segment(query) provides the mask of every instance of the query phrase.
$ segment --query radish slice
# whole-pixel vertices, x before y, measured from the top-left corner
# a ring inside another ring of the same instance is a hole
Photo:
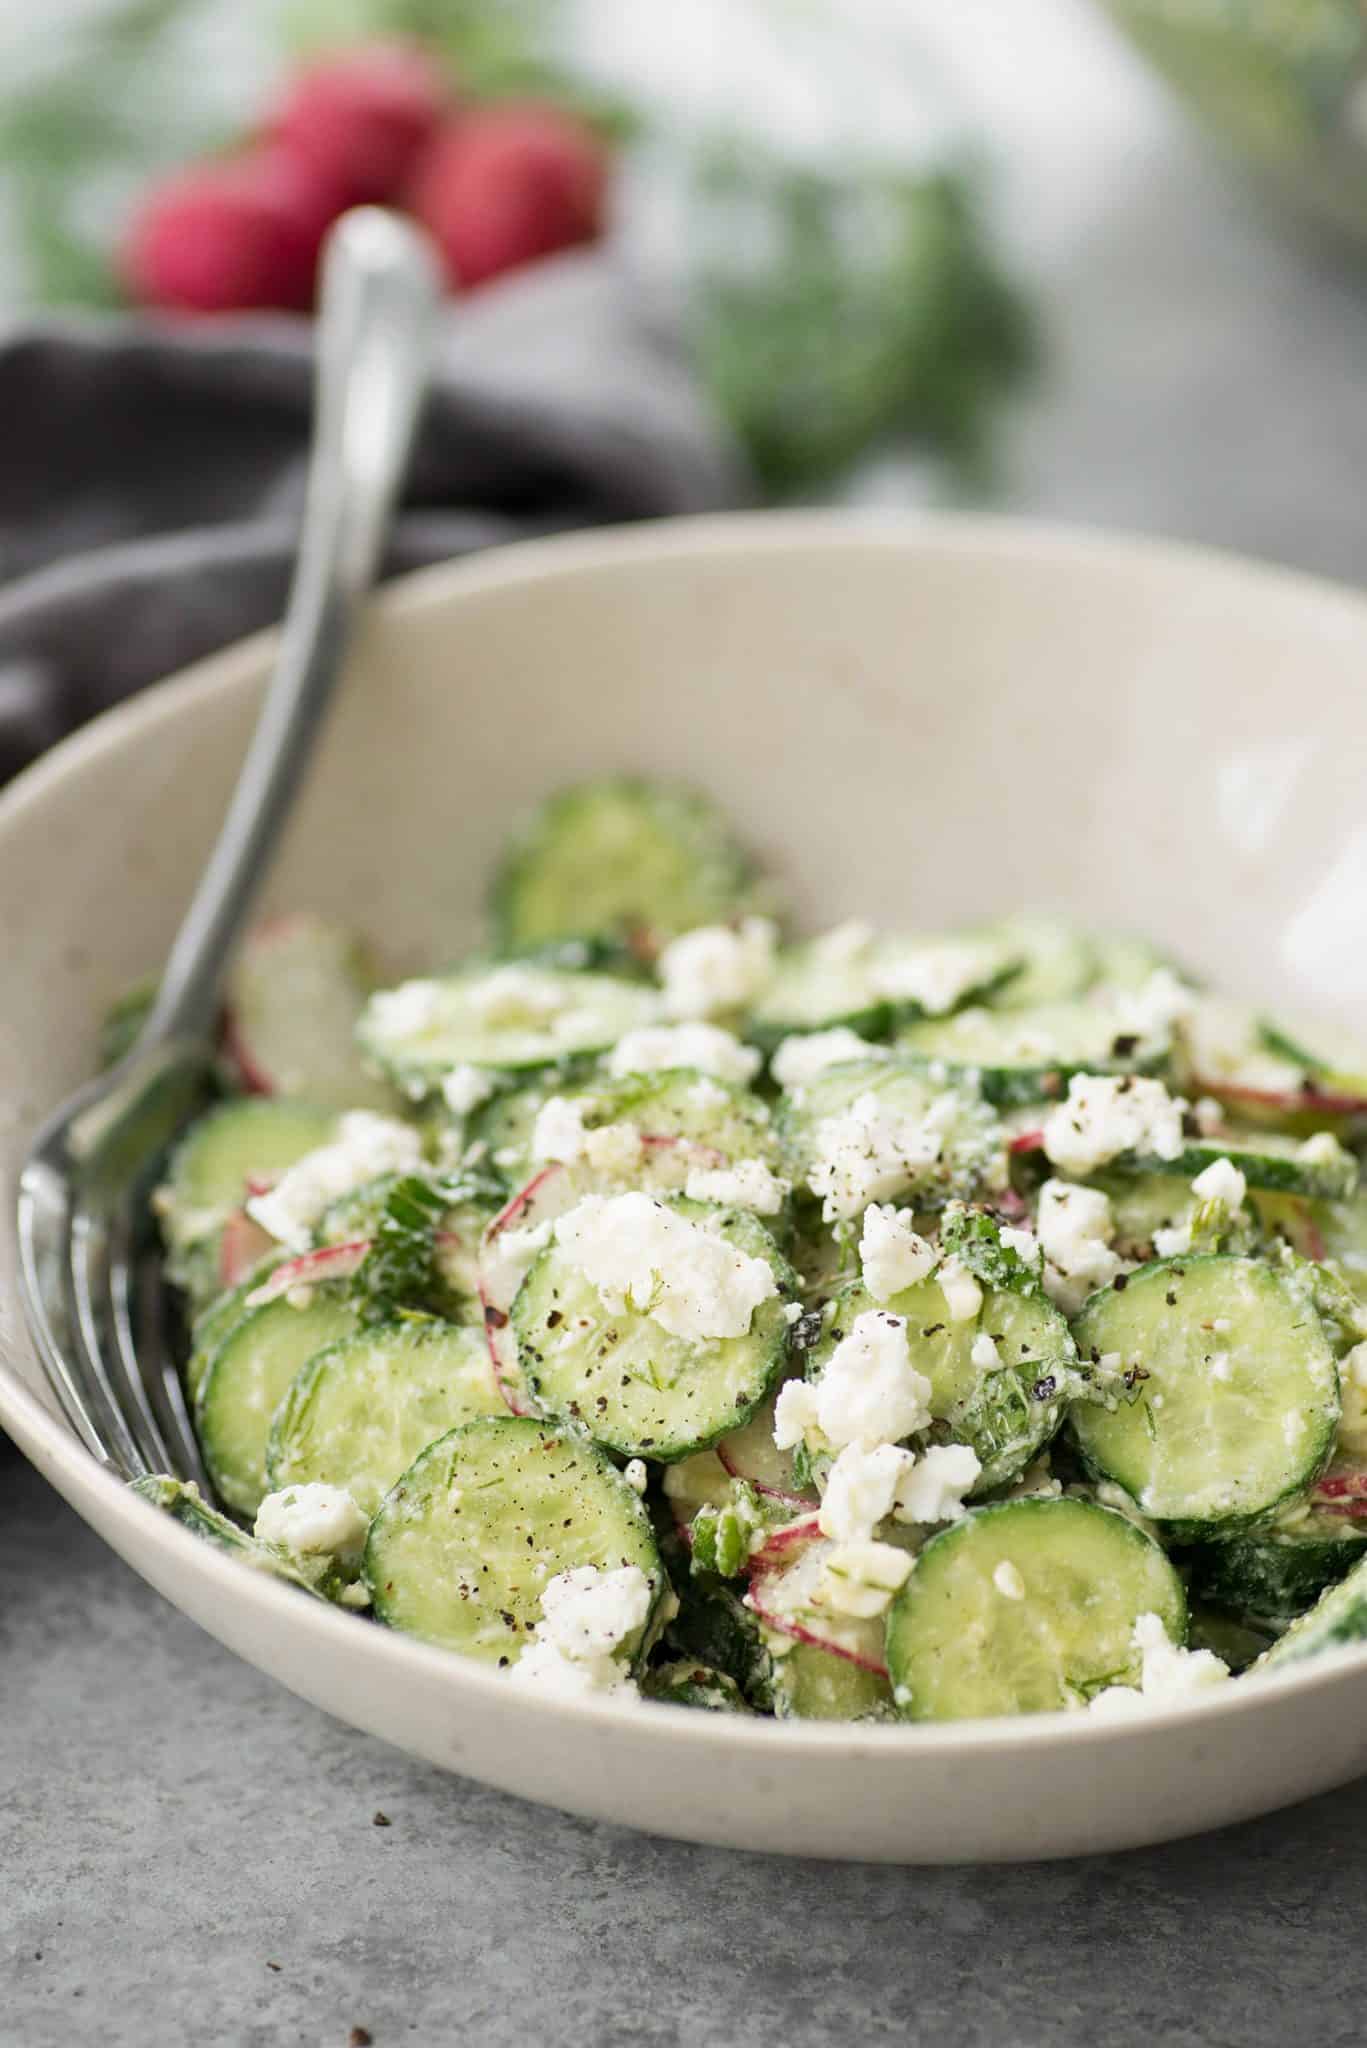
[[[249,1272],[275,1245],[275,1240],[243,1210],[235,1210],[224,1224],[219,1244],[218,1275],[220,1283],[225,1289],[237,1286]]]
[[[368,994],[368,978],[361,948],[351,933],[318,916],[298,914],[272,919],[251,932],[230,974],[222,1031],[224,1049],[250,1093],[290,1095],[340,1108],[392,1107],[392,1092],[364,1068],[355,1044],[355,1026]]]
[[[270,1095],[276,1092],[270,1076],[257,1064],[239,1026],[237,1015],[230,1007],[223,1011],[221,1030],[221,1041],[224,1054],[245,1091],[253,1095]]]
[[[513,1301],[531,1262],[524,1245],[506,1249],[506,1241],[513,1233],[532,1229],[566,1212],[578,1199],[580,1190],[570,1169],[555,1162],[541,1169],[487,1226],[478,1262],[478,1292],[484,1315],[484,1327],[495,1380],[511,1412],[521,1415],[533,1412],[523,1387],[515,1337],[510,1322]]]
[[[246,1300],[246,1307],[257,1307],[288,1293],[293,1289],[353,1277],[370,1249],[370,1240],[360,1239],[316,1249],[286,1262],[276,1269]]]
[[[820,1538],[822,1534],[817,1514],[812,1512],[768,1532],[759,1548],[751,1552],[749,1571],[760,1578],[792,1563],[797,1549]]]
[[[814,1496],[794,1487],[790,1453],[778,1451],[773,1440],[775,1396],[765,1401],[743,1427],[733,1432],[715,1446],[716,1455],[729,1476],[746,1482],[763,1496],[801,1508],[813,1505]]]
[[[1041,1151],[1044,1143],[1044,1133],[1042,1127],[1018,1134],[1009,1140],[1008,1152],[1013,1155],[1019,1155]]]
[[[1244,1105],[1275,1111],[1280,1114],[1319,1113],[1352,1117],[1367,1115],[1367,1097],[1332,1089],[1279,1090],[1253,1087],[1227,1081],[1198,1077],[1191,1084],[1194,1093],[1212,1097],[1225,1104]]]
[[[1367,1471],[1324,1476],[1312,1491],[1311,1499],[1314,1504],[1332,1507],[1338,1512],[1367,1513]]]
[[[755,1573],[744,1602],[767,1627],[793,1639],[823,1650],[876,1675],[888,1676],[883,1651],[884,1629],[881,1617],[863,1621],[824,1609],[818,1588],[826,1560],[835,1546],[828,1541],[805,1536],[795,1546],[795,1561],[781,1568]]]

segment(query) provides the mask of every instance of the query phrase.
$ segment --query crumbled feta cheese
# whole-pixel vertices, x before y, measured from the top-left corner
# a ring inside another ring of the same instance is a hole
[[[1040,1191],[1037,1215],[1038,1238],[1046,1260],[1045,1289],[1051,1299],[1069,1315],[1075,1314],[1091,1291],[1110,1285],[1127,1263],[1111,1249],[1114,1226],[1109,1198],[1104,1192],[1055,1178],[1045,1182]]]
[[[542,1104],[533,1127],[531,1148],[534,1161],[574,1165],[584,1163],[598,1172],[632,1174],[640,1165],[643,1146],[640,1131],[630,1123],[608,1124],[595,1129],[585,1128],[583,1103],[555,1095]]]
[[[467,1116],[493,1095],[496,1084],[486,1071],[469,1064],[463,1064],[452,1069],[443,1079],[441,1091],[447,1107],[458,1116]]]
[[[422,1034],[439,1020],[443,1006],[443,993],[439,984],[429,979],[409,981],[387,990],[378,991],[370,998],[369,1009],[371,1021],[378,1038],[396,1041]]]
[[[724,1081],[743,1085],[754,1079],[763,1061],[759,1052],[743,1043],[731,1032],[701,1021],[670,1025],[646,1026],[628,1032],[620,1039],[608,1059],[607,1070],[613,1077],[672,1069],[692,1069]]]
[[[836,967],[851,965],[867,953],[876,936],[875,927],[865,920],[850,919],[831,929],[811,942],[809,952],[825,964]]]
[[[915,1523],[932,1523],[958,1519],[965,1511],[963,1498],[980,1476],[982,1467],[976,1453],[967,1445],[952,1444],[930,1447],[899,1482],[895,1513],[898,1520]]]
[[[881,1303],[923,1280],[934,1268],[938,1255],[931,1245],[913,1229],[912,1211],[888,1205],[872,1204],[865,1210],[859,1248],[863,1283],[869,1294]]]
[[[1210,1369],[1212,1378],[1220,1382],[1227,1382],[1232,1378],[1233,1362],[1228,1352],[1220,1351],[1211,1356]]]
[[[826,1555],[817,1589],[820,1604],[835,1612],[857,1619],[871,1619],[884,1611],[908,1577],[914,1560],[909,1552],[891,1544],[868,1540],[839,1543]]]
[[[647,1314],[675,1337],[698,1343],[738,1337],[749,1331],[756,1308],[779,1291],[769,1263],[740,1252],[721,1237],[640,1192],[610,1197],[588,1196],[554,1224],[556,1241],[612,1310]]]
[[[623,1469],[623,1477],[635,1493],[643,1496],[646,1490],[648,1476],[646,1464],[640,1457],[629,1460]]]
[[[1139,989],[1118,992],[1115,999],[1117,1012],[1124,1029],[1143,1038],[1166,1037],[1174,1026],[1191,1016],[1196,1002],[1195,993],[1168,968],[1158,968]]]
[[[952,942],[915,949],[895,948],[875,963],[871,977],[875,993],[894,1002],[912,1002],[928,1015],[941,1015],[955,1008],[970,991],[990,973],[993,955],[973,943]]]
[[[930,1420],[931,1383],[911,1365],[906,1319],[879,1310],[860,1314],[835,1348],[820,1379],[811,1389],[810,1416],[828,1443],[837,1450],[853,1443],[869,1449],[884,1443],[893,1443],[927,1426]],[[775,1442],[783,1449],[799,1439],[779,1440],[803,1412],[803,1405],[788,1393],[799,1382],[790,1382],[780,1398],[780,1412],[776,1411]]]
[[[1002,1361],[995,1341],[988,1332],[980,1332],[973,1342],[970,1353],[971,1363],[980,1371],[986,1372],[1000,1369]]]
[[[268,1192],[249,1198],[246,1212],[278,1241],[300,1252],[310,1246],[314,1226],[333,1203],[363,1184],[384,1174],[413,1172],[423,1163],[420,1135],[403,1122],[358,1109],[341,1115],[335,1140],[297,1160]]]
[[[1169,1226],[1162,1226],[1155,1230],[1153,1236],[1153,1249],[1156,1257],[1163,1259],[1179,1257],[1190,1251],[1192,1242],[1191,1221]]]
[[[1339,1375],[1342,1404],[1336,1445],[1340,1451],[1355,1457],[1367,1455],[1367,1341],[1354,1347],[1339,1360]]]
[[[368,1532],[368,1520],[348,1490],[324,1483],[309,1483],[285,1488],[267,1495],[257,1511],[254,1528],[256,1539],[298,1556],[330,1555],[352,1564],[358,1559]]]
[[[818,1519],[822,1533],[843,1544],[871,1541],[878,1525],[893,1512],[899,1484],[914,1463],[914,1453],[889,1441],[868,1450],[858,1443],[847,1444],[840,1452],[827,1477]]]
[[[1034,1232],[1024,1227],[1000,1226],[999,1238],[1003,1247],[1013,1252],[1029,1267],[1036,1267],[1041,1263],[1042,1249]]]
[[[1298,1146],[1296,1156],[1298,1160],[1310,1165],[1334,1165],[1345,1157],[1344,1149],[1331,1132],[1322,1131],[1314,1134]]]
[[[815,1385],[797,1378],[783,1383],[776,1400],[773,1431],[775,1446],[781,1450],[793,1449],[818,1428]],[[673,1470],[666,1473],[666,1490]]]
[[[903,1116],[871,1090],[860,1097],[847,1109],[820,1122],[815,1136],[816,1157],[807,1181],[812,1192],[823,1199],[823,1219],[828,1222],[853,1218],[874,1202],[883,1201],[909,1188],[921,1172],[941,1156],[945,1123],[955,1114],[956,1098],[944,1097],[923,1116]]]
[[[1182,1100],[1173,1098],[1160,1081],[1137,1077],[1078,1074],[1070,1079],[1068,1099],[1048,1114],[1043,1127],[1043,1147],[1048,1157],[1070,1175],[1087,1175],[1121,1154],[1131,1152],[1172,1161],[1182,1151]]]
[[[1192,1191],[1202,1201],[1222,1201],[1231,1212],[1241,1207],[1248,1191],[1245,1175],[1227,1158],[1219,1158],[1193,1178]]]
[[[635,1565],[606,1571],[583,1565],[560,1573],[548,1581],[542,1593],[542,1619],[536,1624],[535,1641],[525,1647],[509,1674],[516,1681],[562,1696],[635,1694],[634,1683],[615,1654],[632,1634],[644,1626],[651,1608],[651,1589],[645,1574]]]
[[[939,1286],[945,1300],[947,1312],[951,1322],[969,1321],[977,1315],[981,1307],[983,1298],[981,1286],[957,1257],[951,1255],[941,1262],[937,1276]]]
[[[1009,1560],[1004,1559],[997,1564],[992,1575],[995,1588],[1003,1597],[1015,1601],[1023,1601],[1026,1595],[1025,1583],[1019,1569]]]
[[[1141,1687],[1123,1686],[1108,1687],[1091,1698],[1090,1710],[1109,1715],[1120,1715],[1151,1704],[1169,1704],[1203,1692],[1229,1679],[1229,1668],[1210,1650],[1191,1651],[1171,1641],[1160,1616],[1151,1612],[1140,1615],[1134,1626],[1132,1640],[1142,1659]]]
[[[472,1013],[485,1028],[545,1025],[568,1008],[566,986],[561,979],[543,970],[517,963],[497,967],[468,986],[465,999]]]
[[[832,1066],[879,1056],[882,1050],[864,1039],[848,1027],[838,1026],[824,1031],[787,1037],[781,1042],[771,1060],[771,1072],[774,1079],[784,1090],[791,1091],[807,1086]]]
[[[548,1247],[552,1238],[552,1222],[547,1220],[535,1225],[500,1229],[494,1234],[482,1259],[482,1282],[490,1298],[510,1307],[523,1280],[540,1253]]]
[[[722,1168],[694,1168],[688,1174],[685,1191],[688,1199],[741,1207],[760,1215],[774,1215],[780,1211],[790,1192],[790,1183],[778,1177],[760,1160],[750,1159]]]
[[[754,1001],[772,976],[778,928],[768,919],[747,916],[736,930],[724,925],[704,926],[681,936],[663,949],[659,961],[665,1011],[671,1017],[690,1020],[742,1008]]]
[[[1194,1105],[1193,1112],[1199,1132],[1203,1136],[1207,1137],[1215,1135],[1222,1129],[1225,1114],[1223,1105],[1214,1097],[1206,1096],[1198,1099]]]

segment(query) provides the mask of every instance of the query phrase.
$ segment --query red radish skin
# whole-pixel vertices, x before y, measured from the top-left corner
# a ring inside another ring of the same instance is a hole
[[[748,1570],[761,1578],[769,1571],[790,1563],[794,1552],[806,1544],[820,1538],[822,1534],[817,1513],[812,1512],[766,1533],[763,1543],[751,1554]]]
[[[1193,1092],[1214,1098],[1222,1103],[1263,1108],[1282,1114],[1316,1113],[1350,1117],[1367,1115],[1367,1097],[1315,1089],[1286,1091],[1261,1089],[1197,1077],[1192,1082]]]
[[[1360,1503],[1362,1512],[1367,1512],[1367,1471],[1328,1476],[1321,1479],[1313,1490],[1311,1497],[1315,1505],[1338,1506],[1343,1503]],[[1349,1507],[1348,1512],[1357,1511]]]
[[[512,1413],[522,1416],[533,1412],[521,1387],[516,1345],[510,1322],[512,1303],[521,1277],[499,1269],[496,1240],[508,1229],[530,1228],[563,1212],[575,1202],[577,1191],[567,1167],[555,1162],[541,1169],[509,1202],[487,1227],[481,1249],[478,1294],[483,1311],[486,1340],[497,1387]]]
[[[762,1496],[801,1508],[809,1507],[812,1503],[812,1496],[778,1488],[755,1479],[740,1470],[723,1442],[715,1447],[717,1457],[729,1476],[749,1484]]]
[[[270,1078],[254,1061],[239,1026],[234,1012],[230,1008],[224,1012],[222,1028],[222,1049],[242,1086],[249,1094],[261,1096],[273,1095],[276,1091]]]
[[[1314,1262],[1323,1262],[1327,1255],[1326,1247],[1323,1235],[1313,1218],[1307,1215],[1305,1227],[1306,1256]]]
[[[370,1248],[370,1240],[361,1239],[320,1248],[301,1255],[277,1268],[247,1299],[247,1307],[256,1307],[286,1294],[296,1287],[306,1287],[330,1281],[352,1277],[359,1268]]]
[[[794,1640],[822,1650],[877,1676],[888,1678],[887,1665],[879,1660],[854,1651],[823,1636],[817,1631],[766,1609],[764,1602],[764,1579],[754,1580],[744,1601],[766,1626]]]
[[[1010,1140],[1008,1150],[1013,1156],[1033,1153],[1043,1150],[1044,1138],[1043,1128],[1038,1128],[1019,1134]]]
[[[557,108],[531,102],[496,105],[470,112],[442,126],[419,162],[408,195],[409,207],[436,239],[452,286],[469,288],[561,250],[596,239],[602,228],[609,159],[601,143],[581,120]]]
[[[134,218],[122,249],[121,274],[134,300],[168,312],[210,314],[265,309],[308,311],[313,304],[322,236],[341,207],[337,191],[314,170],[277,149],[267,147],[186,170],[150,191]]]
[[[447,110],[449,95],[441,72],[425,53],[411,44],[397,42],[364,45],[305,68],[290,84],[269,129],[282,150],[336,188],[342,205],[385,202],[398,197]]]
[[[265,1254],[270,1251],[275,1241],[243,1210],[237,1210],[229,1217],[223,1228],[219,1249],[218,1271],[220,1283],[225,1289],[237,1286]]]

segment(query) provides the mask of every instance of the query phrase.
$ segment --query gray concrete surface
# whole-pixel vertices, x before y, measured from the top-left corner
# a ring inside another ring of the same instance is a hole
[[[965,2048],[1273,2048],[1295,2039],[1329,2048],[1360,2038],[1366,1966],[1360,1932],[1367,1867],[1367,1785],[1217,1836],[1127,1857],[1025,1870],[911,1871],[785,1863],[659,1842],[560,1817],[434,1773],[328,1720],[221,1651],[131,1576],[14,1456],[0,1454],[0,2048],[342,2047],[362,2027],[376,2046],[778,2048],[894,2042]],[[1367,574],[1367,283],[1265,228],[1230,180],[1155,103],[1142,121],[1117,124],[1114,160],[1093,107],[1097,154],[1083,227],[1036,252],[1055,353],[1051,375],[1020,409],[1012,436],[1009,499],[1019,509],[1192,535],[1346,575]]]

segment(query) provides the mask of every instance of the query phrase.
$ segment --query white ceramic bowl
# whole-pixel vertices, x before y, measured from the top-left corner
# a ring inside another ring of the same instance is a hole
[[[402,963],[443,957],[473,936],[490,859],[516,809],[561,781],[614,768],[680,775],[715,791],[815,920],[857,913],[924,926],[1027,902],[1150,931],[1237,989],[1350,1009],[1367,998],[1366,603],[1348,593],[1246,564],[1153,546],[980,522],[817,517],[731,517],[531,544],[416,576],[380,601],[270,891],[270,907],[315,906],[375,931]],[[0,801],[0,919],[6,1027],[0,1047],[3,1339],[0,1418],[50,1480],[137,1571],[215,1636],[320,1706],[444,1767],[579,1812],[704,1841],[775,1851],[917,1862],[1054,1856],[1149,1842],[1248,1816],[1343,1781],[1367,1767],[1367,1653],[1349,1654],[1133,1722],[1040,1718],[915,1729],[778,1724],[655,1707],[540,1702],[485,1670],[320,1605],[234,1564],[126,1493],[85,1456],[44,1392],[17,1313],[11,1191],[33,1122],[91,1070],[96,1020],[109,997],[160,959],[223,809],[272,650],[258,637],[103,718],[28,772]]]

